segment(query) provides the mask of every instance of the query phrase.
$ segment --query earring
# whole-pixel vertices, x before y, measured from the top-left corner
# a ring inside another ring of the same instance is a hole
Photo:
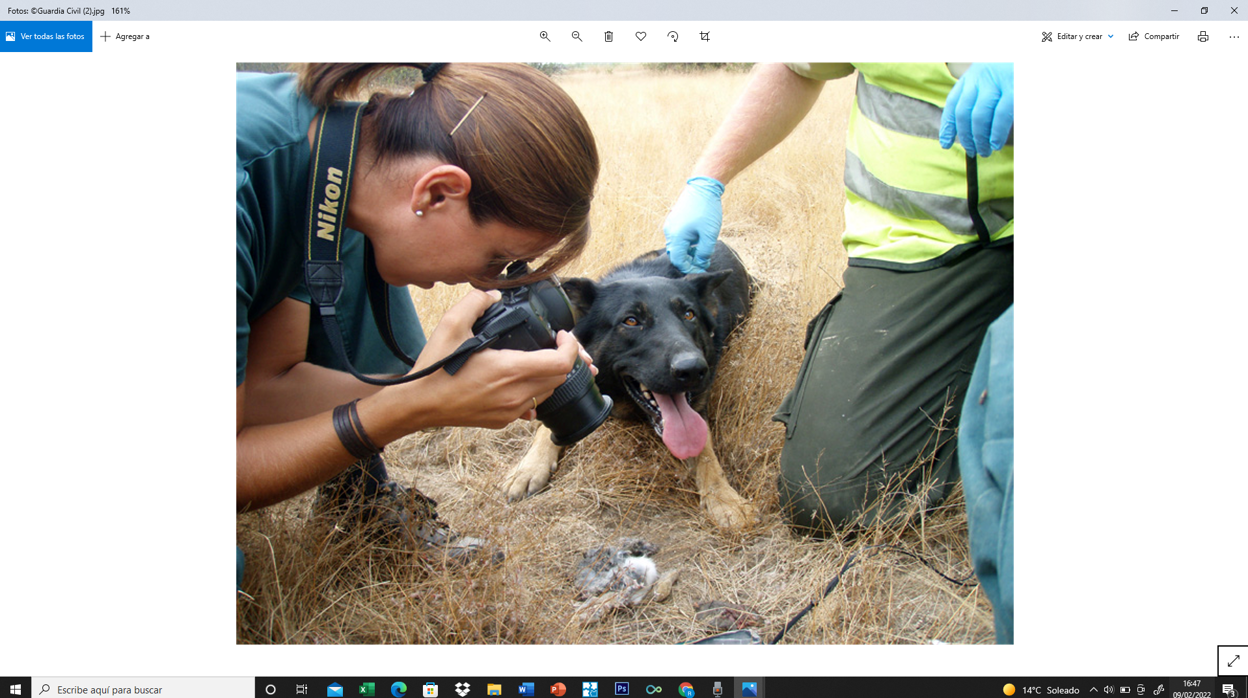
[[[416,216],[421,217],[425,214],[424,213],[423,210],[417,210],[415,213]]]

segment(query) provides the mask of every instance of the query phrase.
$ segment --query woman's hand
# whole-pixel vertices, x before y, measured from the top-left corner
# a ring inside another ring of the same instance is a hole
[[[570,333],[561,330],[556,337],[557,348],[531,351],[485,349],[472,355],[459,371],[453,376],[442,370],[406,386],[393,386],[385,391],[403,390],[403,400],[420,415],[422,426],[466,426],[500,428],[519,418],[535,417],[534,405],[543,402],[565,381],[577,358],[588,359],[588,355]],[[471,326],[501,295],[496,291],[473,290],[446,312],[419,357],[413,370],[420,370],[447,356],[473,335]]]
[[[473,289],[444,313],[417,359],[411,372],[419,371],[444,358],[473,336],[472,326],[485,312],[489,307],[501,299],[501,294],[498,290],[485,291]]]

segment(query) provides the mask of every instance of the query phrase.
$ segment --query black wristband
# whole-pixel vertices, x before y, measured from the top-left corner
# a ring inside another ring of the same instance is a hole
[[[332,418],[334,430],[340,441],[349,453],[358,460],[367,458],[380,452],[380,449],[371,450],[358,436],[351,420],[350,413],[354,406],[354,402],[334,407]]]
[[[367,434],[358,413],[357,407],[358,399],[348,404],[351,423],[358,437],[365,447],[371,450],[370,455],[379,453],[383,450],[376,445]]]

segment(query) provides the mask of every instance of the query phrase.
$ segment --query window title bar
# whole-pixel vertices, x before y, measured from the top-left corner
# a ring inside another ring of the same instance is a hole
[[[370,21],[393,20],[458,21],[587,21],[654,20],[691,21],[707,19],[706,9],[698,4],[650,0],[622,3],[587,3],[564,0],[519,3],[497,0],[439,5],[433,14],[428,5],[395,0],[359,0],[353,3],[309,3],[293,0],[258,3],[247,0],[222,0],[212,3],[129,2],[122,0],[115,6],[41,4],[37,2],[21,5],[7,4],[3,20],[68,20],[89,18],[98,21],[152,20],[191,21]],[[1109,20],[1240,20],[1248,11],[1248,6],[1241,8],[1237,0],[1164,0],[1056,0],[1046,3],[1002,3],[991,0],[963,0],[953,5],[914,0],[836,1],[800,0],[778,3],[760,3],[749,0],[727,0],[716,5],[714,13],[716,21],[1092,21]]]

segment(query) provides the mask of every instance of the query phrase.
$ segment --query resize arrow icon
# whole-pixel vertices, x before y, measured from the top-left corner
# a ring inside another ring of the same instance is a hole
[[[1240,659],[1240,655],[1236,655],[1234,659],[1229,662],[1228,663],[1228,668],[1230,668],[1234,663]]]

